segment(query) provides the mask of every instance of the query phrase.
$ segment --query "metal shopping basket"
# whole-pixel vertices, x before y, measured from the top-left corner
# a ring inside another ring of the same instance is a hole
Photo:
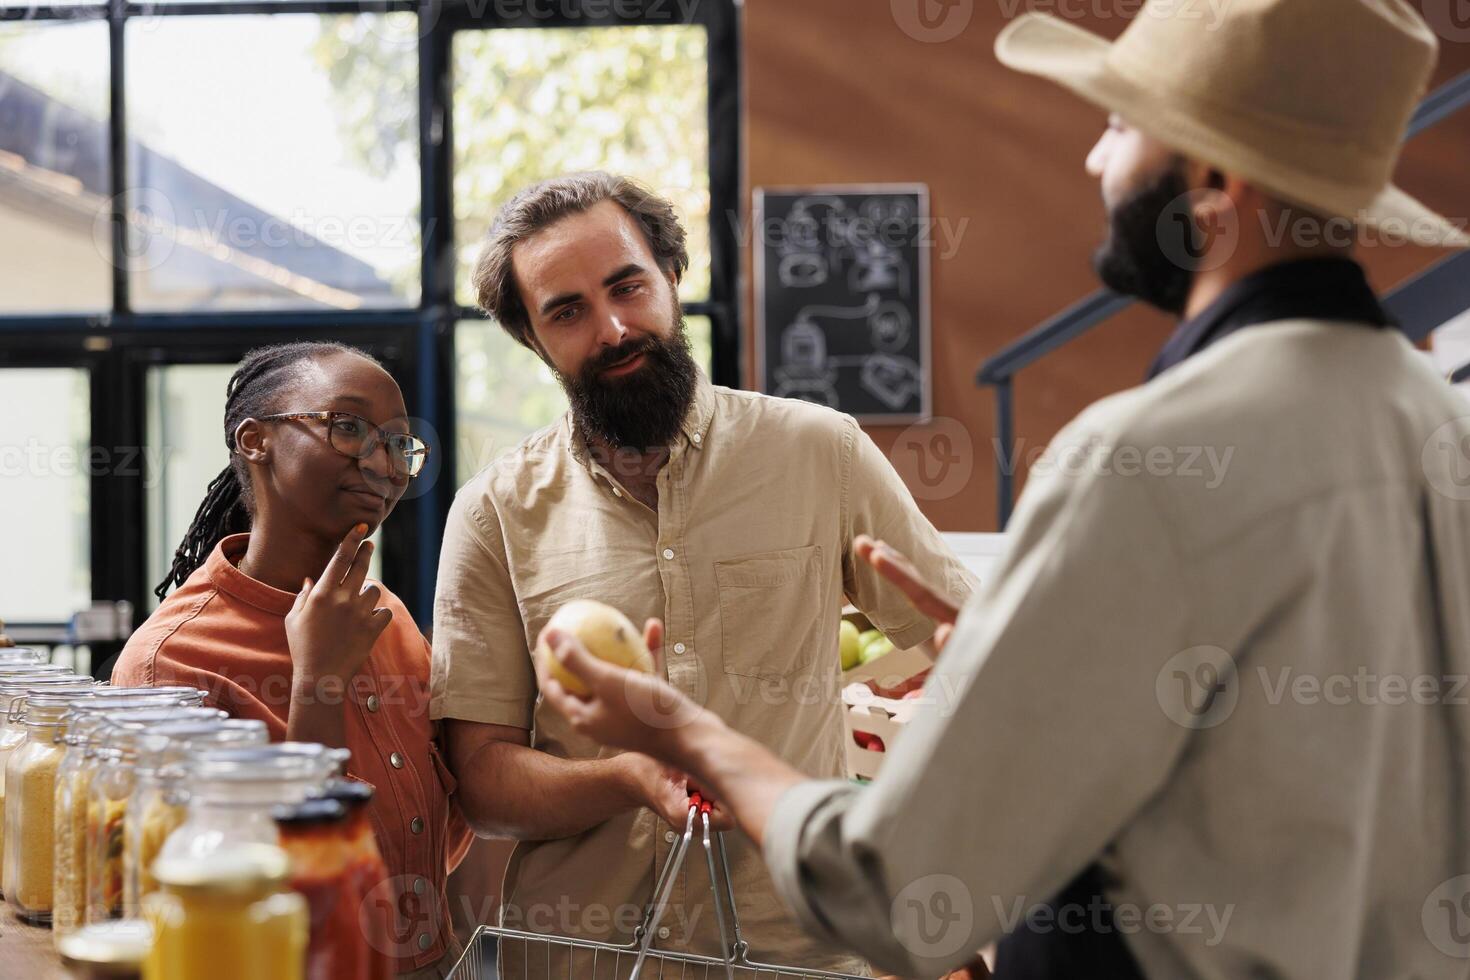
[[[755,962],[748,958],[748,946],[741,934],[723,834],[710,832],[711,804],[694,793],[684,831],[659,876],[652,900],[630,943],[622,945],[567,938],[485,925],[477,927],[465,952],[449,975],[449,980],[622,980],[864,980],[854,975]],[[702,842],[709,871],[724,958],[650,949],[695,832],[697,818],[702,825]]]

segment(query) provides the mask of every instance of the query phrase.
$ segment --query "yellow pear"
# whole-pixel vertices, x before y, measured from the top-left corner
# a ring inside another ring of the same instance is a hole
[[[642,634],[624,614],[615,608],[594,600],[573,600],[560,607],[548,622],[547,627],[575,636],[593,656],[622,667],[652,673],[654,668],[653,658],[644,642]],[[570,692],[580,696],[589,693],[581,679],[562,667],[543,638],[538,644],[536,654],[544,663],[550,676]]]

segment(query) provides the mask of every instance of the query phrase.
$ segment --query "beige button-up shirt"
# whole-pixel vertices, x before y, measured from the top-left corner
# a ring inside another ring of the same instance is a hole
[[[431,715],[534,729],[534,747],[571,760],[606,757],[610,751],[575,735],[556,712],[540,707],[530,650],[550,615],[569,599],[594,598],[621,609],[636,623],[655,616],[665,620],[665,662],[668,681],[814,778],[845,773],[837,630],[845,595],[901,648],[929,639],[934,625],[854,555],[850,545],[858,533],[881,537],[911,556],[933,585],[961,601],[971,593],[972,579],[921,512],[889,462],[850,417],[810,404],[711,386],[702,380],[686,422],[657,478],[658,512],[638,501],[589,454],[569,415],[482,471],[458,492],[444,537],[434,619]],[[531,931],[627,943],[651,896],[656,870],[669,857],[673,834],[650,810],[623,814],[575,838],[518,844],[508,869],[504,923]],[[758,852],[736,833],[727,839],[742,930],[757,961],[859,971],[860,960],[804,935],[779,905]],[[716,956],[721,944],[702,850],[694,850],[677,883],[657,946]]]
[[[767,858],[781,893],[811,929],[901,975],[931,978],[1022,923],[1094,860],[1113,876],[1114,926],[1148,977],[1305,980],[1464,977],[1470,950],[1470,692],[1470,408],[1395,331],[1298,320],[1243,328],[1146,385],[1096,404],[1059,435],[1025,490],[1002,566],[964,613],[925,690],[931,705],[890,749],[883,774],[866,789],[828,782],[802,785],[783,795],[766,835]],[[1075,929],[1097,917],[1091,908],[1032,915],[1037,931]]]

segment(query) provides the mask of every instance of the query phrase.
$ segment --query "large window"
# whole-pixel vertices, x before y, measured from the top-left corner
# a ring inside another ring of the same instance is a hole
[[[417,304],[419,297],[419,168],[417,139],[394,140],[388,152],[379,144],[382,129],[417,134],[416,18],[411,13],[330,17],[301,14],[163,18],[129,23],[126,49],[132,233],[129,258],[133,309],[321,309],[338,311]],[[361,60],[380,77],[341,84],[342,62]]]
[[[108,29],[104,20],[74,22],[0,23],[0,230],[0,313],[101,312],[111,306],[111,278],[106,223],[98,224],[112,186],[107,148],[108,77],[107,73]]]
[[[0,504],[6,541],[4,561],[0,559],[0,617],[15,621],[42,621],[68,617],[91,602],[89,504],[89,470],[106,462],[89,457],[89,392],[87,371],[67,368],[43,369],[0,369]]]
[[[405,500],[383,531],[382,576],[424,623],[429,616],[442,522],[455,491],[475,471],[565,410],[565,396],[547,368],[474,310],[466,279],[495,210],[524,184],[563,172],[597,168],[632,174],[673,199],[687,224],[693,264],[679,292],[698,358],[715,380],[732,385],[738,378],[734,222],[719,219],[736,207],[738,149],[736,0],[680,5],[658,3],[515,5],[322,0],[28,5],[0,1],[0,334],[0,454],[43,444],[48,459],[101,450],[109,462],[72,471],[0,468],[0,504],[14,549],[0,574],[0,618],[58,624],[94,600],[128,600],[142,613],[208,483],[224,464],[221,430],[225,379],[251,347],[294,339],[335,339],[365,347],[385,362],[402,384],[411,414],[435,435],[435,475]]]
[[[633,175],[675,203],[689,230],[690,267],[681,284],[680,299],[693,303],[708,303],[711,281],[707,32],[697,25],[579,29],[469,30],[455,34],[453,46],[456,298],[464,306],[473,304],[470,276],[493,215],[519,188],[554,175],[597,168]],[[548,368],[495,325],[471,320],[458,325],[457,391],[459,411],[457,479],[461,482],[530,433],[551,423],[565,411],[566,400]],[[712,371],[709,319],[695,316],[687,324],[701,364]]]

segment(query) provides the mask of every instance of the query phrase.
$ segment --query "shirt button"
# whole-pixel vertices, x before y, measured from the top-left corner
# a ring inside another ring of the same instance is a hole
[[[673,843],[676,839],[676,835],[674,831],[670,830],[665,832],[664,838],[667,843]]]
[[[658,931],[658,936],[660,939],[667,940],[670,934],[670,930],[666,927],[660,927]]]
[[[696,433],[691,436],[693,443],[697,444],[701,443],[702,439],[702,434]]]
[[[662,553],[664,560],[672,560],[674,557],[674,550],[665,548]]]
[[[432,944],[432,939],[430,935],[426,933],[419,935],[417,942],[420,950],[428,950]]]
[[[424,878],[420,877],[415,879],[413,886],[414,893],[417,895],[423,895],[426,889],[426,882]]]
[[[620,498],[622,496],[622,492],[619,487],[614,487],[613,492],[615,496]]]
[[[416,835],[421,834],[424,828],[424,822],[421,817],[416,817],[411,820],[409,827],[412,833]]]
[[[683,654],[687,650],[685,643],[679,642],[674,645],[674,652],[677,654]]]
[[[400,753],[395,752],[390,755],[389,761],[392,767],[396,769],[400,769],[403,768],[404,760]]]
[[[379,711],[380,706],[380,702],[377,695],[370,695],[367,699],[366,705],[369,712],[375,713]]]

